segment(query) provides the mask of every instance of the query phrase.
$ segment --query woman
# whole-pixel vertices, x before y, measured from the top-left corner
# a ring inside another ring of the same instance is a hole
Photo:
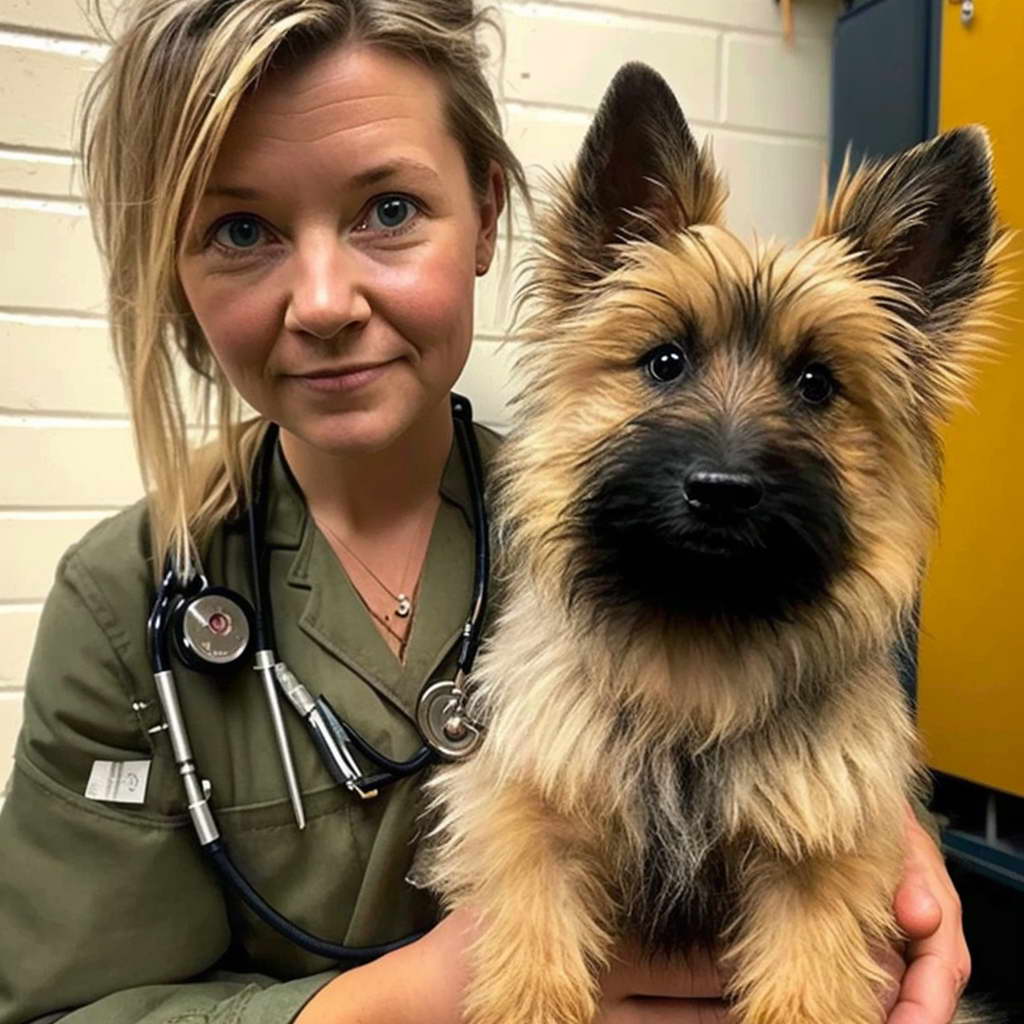
[[[524,187],[521,168],[501,139],[497,109],[483,78],[471,3],[461,0],[139,0],[94,87],[87,120],[86,164],[98,235],[109,266],[112,330],[124,373],[149,499],[99,526],[64,557],[43,617],[30,670],[16,770],[0,822],[0,1024],[64,1017],[70,1024],[457,1021],[473,924],[468,912],[441,921],[427,896],[409,886],[417,782],[410,778],[363,802],[334,783],[295,716],[285,719],[307,825],[296,827],[263,694],[247,665],[221,680],[174,666],[197,761],[211,780],[220,830],[259,891],[307,929],[353,946],[382,942],[422,930],[419,941],[344,974],[270,930],[220,886],[192,836],[149,662],[145,620],[166,556],[184,577],[201,565],[211,581],[252,597],[240,510],[251,495],[250,467],[268,421],[280,426],[280,440],[266,483],[265,560],[280,656],[388,757],[407,758],[421,743],[412,724],[417,697],[428,680],[451,677],[456,640],[473,592],[473,517],[467,469],[454,443],[449,397],[471,344],[474,277],[487,272],[511,186]],[[948,882],[927,838],[912,841],[900,921],[918,936],[892,1024],[941,1024],[948,1019],[962,943]],[[604,979],[604,1024],[725,1018],[712,965],[643,966],[625,951]],[[176,380],[182,372],[204,382],[216,404],[219,441],[192,459]],[[93,791],[96,766],[134,764],[136,786]],[[477,428],[485,469],[497,439]],[[243,400],[258,416],[241,420]]]

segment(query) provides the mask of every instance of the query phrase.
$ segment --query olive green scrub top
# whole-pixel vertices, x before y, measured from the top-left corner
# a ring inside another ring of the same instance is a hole
[[[145,505],[141,503],[100,524],[64,556],[43,612],[27,679],[23,723],[0,825],[0,1024],[58,1020],[73,1024],[286,1024],[337,971],[337,965],[299,949],[253,916],[220,882],[200,851],[184,802],[148,663],[145,625],[154,593]],[[413,857],[419,779],[404,779],[365,803],[333,782],[297,715],[283,706],[308,820],[302,833],[295,824],[261,683],[250,667],[216,677],[192,673],[175,662],[178,689],[199,772],[212,782],[212,801],[222,835],[236,863],[271,904],[310,932],[353,947],[385,942],[431,926],[438,912],[429,897],[404,881]],[[440,487],[443,498],[428,549],[403,667],[391,653],[306,508],[303,497],[279,455],[271,479],[266,540],[278,652],[313,694],[324,694],[338,712],[389,758],[407,759],[421,744],[412,724],[418,695],[428,681],[453,676],[456,641],[470,608],[474,562],[473,511],[466,472],[454,443]],[[85,798],[95,761],[151,761],[144,803],[132,805]],[[227,524],[218,530],[203,561],[210,581],[251,597],[244,529]],[[485,473],[498,436],[476,427]]]

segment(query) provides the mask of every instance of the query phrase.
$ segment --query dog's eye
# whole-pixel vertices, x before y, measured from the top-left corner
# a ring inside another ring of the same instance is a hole
[[[834,376],[827,366],[819,363],[813,363],[804,368],[799,377],[797,384],[798,391],[802,399],[810,405],[822,405],[830,401],[834,396],[838,388],[836,380]]]
[[[686,356],[678,346],[671,344],[666,344],[657,347],[643,357],[642,364],[651,378],[656,382],[665,383],[678,378],[686,368]]]

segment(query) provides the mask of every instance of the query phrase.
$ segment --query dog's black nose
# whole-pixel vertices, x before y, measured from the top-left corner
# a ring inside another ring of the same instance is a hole
[[[732,472],[696,471],[689,474],[684,483],[685,500],[696,511],[715,513],[745,513],[753,510],[763,498],[763,486],[755,477],[749,474]]]

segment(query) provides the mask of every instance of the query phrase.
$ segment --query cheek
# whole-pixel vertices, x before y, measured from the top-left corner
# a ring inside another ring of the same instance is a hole
[[[185,294],[215,357],[231,381],[238,386],[241,379],[262,366],[273,346],[278,318],[276,306],[269,291],[255,282],[251,287],[242,286],[236,281],[224,282],[206,281],[191,286],[186,276],[182,278]]]
[[[475,283],[474,257],[464,238],[439,238],[421,253],[419,258],[393,268],[381,285],[377,298],[381,313],[426,360],[438,358],[443,353],[455,353],[468,348],[473,332],[473,303]]]

